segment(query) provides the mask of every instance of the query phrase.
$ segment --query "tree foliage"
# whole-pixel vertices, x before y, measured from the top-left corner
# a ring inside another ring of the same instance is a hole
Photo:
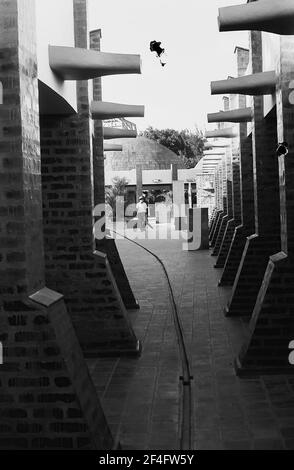
[[[155,141],[171,150],[183,159],[184,164],[188,168],[194,167],[203,155],[204,143],[205,139],[203,134],[200,130],[196,128],[195,133],[187,129],[179,131],[172,129],[157,129],[149,126],[141,135]]]
[[[126,195],[127,191],[128,180],[124,177],[114,177],[112,180],[112,186],[108,188],[106,188],[105,195],[105,199],[106,203],[108,203],[111,208],[113,212],[113,216],[115,219],[116,213],[116,205],[117,197]]]

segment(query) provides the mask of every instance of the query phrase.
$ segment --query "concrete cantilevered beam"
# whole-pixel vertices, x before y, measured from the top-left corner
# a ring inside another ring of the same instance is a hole
[[[221,111],[217,113],[211,113],[207,115],[208,121],[209,123],[218,122],[232,122],[236,123],[243,122],[248,122],[252,120],[252,109],[250,108],[239,108],[241,109],[237,109],[226,111]]]
[[[211,95],[224,94],[234,94],[255,95],[259,95],[272,94],[275,90],[277,79],[275,71],[268,71],[249,75],[241,76],[237,78],[223,80],[213,81],[211,83]]]
[[[204,149],[224,148],[228,147],[231,145],[228,143],[222,142],[218,142],[216,141],[214,142],[205,142],[204,145]]]
[[[241,5],[237,5],[220,8],[218,17],[219,29],[221,31],[229,31],[250,30],[265,31],[285,35],[294,35],[294,4],[293,0],[261,0]]]
[[[126,138],[136,138],[137,136],[137,130],[133,130],[117,128],[113,127],[103,127],[103,135],[104,139]]]
[[[64,80],[85,80],[108,75],[127,74],[141,74],[141,60],[139,55],[131,54],[126,54],[106,53],[93,50],[78,48],[58,46],[49,46],[49,63],[52,70]]]
[[[205,151],[202,153],[206,156],[223,155],[225,154],[225,151],[224,150],[220,150],[214,149],[216,150],[211,150]]]
[[[123,146],[118,144],[114,144],[105,142],[103,144],[103,148],[105,152],[112,151],[117,151],[121,152],[123,150]]]
[[[238,136],[238,132],[232,128],[224,128],[222,129],[218,129],[210,131],[206,131],[205,136],[207,138],[214,138],[218,137],[223,138],[233,138]]]
[[[144,117],[144,106],[140,105],[132,105],[115,103],[99,101],[93,101],[90,108],[92,115],[92,119],[100,119],[100,120],[117,118],[124,117]]]

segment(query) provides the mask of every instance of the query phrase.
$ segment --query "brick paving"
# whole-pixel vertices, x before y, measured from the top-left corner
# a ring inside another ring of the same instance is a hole
[[[214,260],[208,251],[183,252],[181,240],[139,240],[141,244],[157,254],[164,262],[172,283],[185,334],[193,375],[194,416],[193,449],[294,449],[294,376],[265,376],[254,378],[237,378],[234,371],[233,360],[247,331],[245,318],[226,318],[222,312],[230,294],[230,289],[216,286],[222,270],[213,269]],[[160,266],[150,255],[127,241],[118,240],[117,244],[132,287],[141,309],[129,313],[136,333],[144,345],[141,358],[110,358],[92,359],[87,362],[112,431],[124,449],[179,450],[180,396],[179,376],[181,372],[177,343],[171,315],[167,286]]]

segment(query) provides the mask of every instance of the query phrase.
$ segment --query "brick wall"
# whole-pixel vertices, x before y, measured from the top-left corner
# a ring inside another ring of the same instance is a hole
[[[247,128],[247,123],[239,123],[239,137],[232,138],[232,181],[233,203],[233,217],[229,222],[216,265],[216,267],[224,267],[219,284],[222,285],[232,285],[234,281],[241,258],[242,253],[245,243],[244,231],[240,232],[240,226],[242,217],[241,194],[241,154],[242,140],[246,138]],[[248,49],[236,47],[235,51],[237,63],[237,75],[242,76],[245,74],[249,60],[249,53]],[[245,95],[237,95],[237,106],[241,108],[246,106]],[[230,95],[230,102],[236,102],[235,95]],[[251,158],[247,154],[246,159]],[[243,196],[248,198],[247,193]]]
[[[2,136],[0,144],[0,163],[1,167],[0,178],[0,213],[1,221],[0,244],[1,248],[0,261],[1,295],[18,298],[41,287],[44,279],[43,267],[42,220],[41,197],[40,154],[38,115],[38,94],[36,56],[35,31],[30,26],[32,22],[29,11],[23,11],[24,7],[22,2],[1,2],[1,28],[0,32],[1,46],[1,62],[0,79],[3,84],[4,92],[4,103],[0,109]],[[17,24],[18,19],[29,29],[25,34],[22,30],[19,40],[24,42],[24,48],[18,49]]]
[[[269,256],[279,249],[280,244],[279,227],[279,211],[278,168],[275,150],[277,137],[276,132],[276,114],[274,108],[264,119],[263,114],[263,96],[253,96],[253,176],[254,198],[255,233],[247,239],[238,271],[234,284],[232,296],[228,308],[228,315],[252,314],[258,293],[265,271]],[[257,32],[251,32],[252,69],[253,73],[262,72],[262,58],[261,33]]]
[[[286,141],[289,146],[289,153],[285,156],[275,157],[279,162],[281,241],[281,251],[270,257],[258,296],[250,323],[250,334],[247,340],[243,345],[236,362],[238,374],[267,373],[293,373],[293,365],[289,364],[289,343],[294,339],[294,324],[293,317],[294,293],[293,224],[294,217],[293,202],[293,185],[294,167],[293,163],[294,133],[293,125],[294,119],[293,102],[291,98],[291,83],[294,79],[294,65],[293,61],[294,41],[292,36],[280,37],[280,55],[277,70],[278,75],[277,96],[277,138],[279,142]]]
[[[45,253],[46,271],[46,282],[49,287],[64,294],[66,303],[83,349],[89,355],[132,353],[137,354],[137,341],[130,324],[121,297],[106,256],[99,252],[94,253],[95,243],[93,232],[93,218],[94,196],[93,171],[92,137],[90,126],[88,81],[77,81],[78,114],[69,116],[41,116],[41,136]],[[75,37],[76,47],[87,47],[87,36],[86,1],[78,0],[74,2],[75,22]]]
[[[103,121],[96,119],[95,118],[94,122],[93,151],[93,164],[94,186],[94,205],[105,203],[105,189],[104,166],[103,134]],[[101,30],[90,31],[90,48],[97,51],[100,51]],[[93,79],[93,101],[102,101],[102,94],[101,77]]]
[[[1,143],[0,163],[1,172],[0,198],[1,202],[0,221],[1,226],[0,327],[0,340],[3,344],[3,362],[0,366],[0,449],[112,449],[113,442],[102,410],[61,295],[44,287],[43,233],[42,220],[38,93],[35,26],[34,19],[34,0],[11,0],[0,4],[0,78],[4,85],[4,103],[1,107],[0,124],[4,131],[5,138]]]
[[[138,305],[135,299],[118,252],[116,245],[115,240],[105,236],[105,238],[100,240],[96,240],[96,248],[107,255],[112,271],[125,307],[131,309],[137,309]],[[93,166],[94,188],[94,205],[105,205],[105,177],[104,160],[103,137],[103,121],[95,119],[94,124],[93,147]],[[90,48],[97,51],[101,51],[101,30],[90,31]],[[101,77],[93,79],[93,101],[102,101],[102,82]],[[101,231],[105,233],[105,225],[102,224]],[[105,211],[100,215],[103,217]]]

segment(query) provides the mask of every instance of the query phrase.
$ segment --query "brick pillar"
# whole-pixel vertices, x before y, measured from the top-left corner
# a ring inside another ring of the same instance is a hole
[[[227,194],[226,177],[226,173],[225,154],[222,158],[220,165],[220,171],[219,175],[220,179],[220,194],[219,192],[220,200],[221,212],[218,217],[217,223],[215,227],[214,232],[211,239],[211,246],[214,247],[217,239],[222,222],[222,219],[226,216],[227,212]]]
[[[219,218],[219,224],[216,228],[214,236],[211,241],[213,248],[211,255],[216,256],[218,255],[221,244],[230,215],[232,212],[232,186],[230,166],[231,156],[231,149],[227,148],[222,158],[222,186],[223,208],[223,212]]]
[[[231,238],[227,256],[223,264],[221,262],[219,266],[224,268],[218,285],[233,285],[241,259],[242,254],[245,246],[246,237],[254,232],[253,216],[254,212],[253,185],[253,169],[252,140],[251,136],[247,136],[247,123],[239,123],[239,138],[233,140],[233,191],[234,219],[231,223],[231,227],[235,226],[231,232]],[[244,48],[236,47],[235,51],[237,60],[237,72],[238,76],[243,76],[246,72],[249,61],[249,50]],[[238,108],[246,107],[246,99],[244,95],[238,95]],[[247,226],[247,222],[251,217],[252,223]]]
[[[218,218],[221,212],[222,212],[220,206],[220,172],[219,165],[215,168],[214,177],[215,198],[215,205],[210,223],[209,230],[209,240],[211,240],[217,223]]]
[[[225,222],[222,229],[219,234],[219,238],[216,242],[216,248],[219,242],[219,250],[217,254],[218,255],[216,263],[214,267],[216,268],[223,267],[228,253],[235,225],[234,218],[234,205],[233,178],[233,162],[232,149],[228,148],[226,151],[227,174],[227,178],[226,185],[227,183],[228,205],[228,210]]]
[[[228,173],[228,166],[227,161],[228,155],[232,156],[229,153],[229,149],[226,149],[226,155],[222,159],[222,199],[222,212],[218,213],[217,222],[215,226],[213,235],[210,239],[213,249],[211,255],[216,256],[218,255],[221,244],[228,220],[228,211],[230,211],[232,207],[231,205],[232,199],[232,188],[227,181],[231,181],[230,174],[231,176],[230,169]],[[224,111],[229,110],[230,105],[229,101],[229,97],[225,96],[223,98],[223,103]],[[218,128],[224,128],[226,124],[224,123],[218,123]]]
[[[45,237],[46,263],[46,278],[48,286],[58,289],[63,293],[83,350],[87,356],[122,354],[138,354],[138,343],[131,326],[108,260],[103,251],[95,251],[95,243],[93,233],[93,210],[94,204],[92,140],[90,125],[88,81],[77,81],[78,111],[76,115],[66,116],[41,116],[41,136]],[[75,28],[75,47],[87,47],[87,37],[86,0],[74,0]]]
[[[0,147],[0,220],[1,224],[0,287],[0,340],[3,344],[3,362],[0,366],[0,416],[1,424],[0,449],[112,449],[113,441],[74,331],[65,307],[62,295],[45,287],[43,236],[40,146],[39,133],[39,111],[36,44],[35,5],[34,0],[12,0],[0,3],[0,79],[4,86],[4,102],[0,110],[0,125],[5,131]]]
[[[281,251],[270,257],[250,322],[248,339],[243,345],[236,362],[237,374],[258,373],[293,373],[293,365],[289,364],[289,344],[294,338],[294,322],[293,318],[294,294],[294,216],[293,189],[294,167],[294,101],[293,97],[294,63],[293,59],[294,47],[294,41],[293,36],[280,36],[280,56],[277,67],[278,81],[276,93],[277,99],[277,130],[279,143],[285,141],[289,144],[289,153],[275,158],[279,161],[280,204],[281,240]]]
[[[279,195],[278,166],[275,151],[277,139],[276,124],[276,110],[274,109],[265,117],[263,117],[263,96],[253,96],[253,103],[253,164],[255,233],[247,238],[238,272],[234,282],[232,296],[227,309],[227,315],[251,315],[253,310],[265,271],[269,256],[279,250],[280,242]],[[262,49],[260,32],[251,32],[252,60],[252,72],[256,73],[262,71]]]
[[[138,309],[139,307],[131,288],[120,257],[115,240],[108,234],[102,239],[96,240],[96,249],[105,253],[107,257],[121,296],[124,304],[127,309]],[[93,153],[94,196],[94,205],[105,206],[105,175],[104,160],[103,137],[103,120],[94,120]],[[90,48],[100,52],[101,49],[101,29],[90,32]],[[98,77],[93,80],[93,101],[102,101],[102,88],[101,77]],[[105,213],[105,208],[101,214],[102,218]],[[102,226],[102,231],[105,232],[105,226]]]
[[[216,194],[216,206],[217,210],[215,216],[215,220],[211,228],[211,230],[209,236],[210,240],[212,247],[215,241],[216,235],[218,233],[220,222],[221,224],[222,217],[224,213],[223,206],[223,195],[222,197],[223,181],[222,172],[223,170],[222,163],[220,163],[217,168],[216,173],[215,184],[216,190],[215,188]]]
[[[95,206],[98,204],[105,204],[105,186],[104,163],[103,134],[103,121],[95,119],[94,122],[93,151],[93,164],[94,186],[94,202]],[[93,78],[93,101],[102,101],[102,90],[101,77]],[[101,29],[90,32],[90,48],[97,51],[100,51]]]
[[[247,129],[243,129],[240,124],[240,147],[241,193],[241,225],[236,227],[234,233],[228,256],[225,263],[224,268],[219,284],[222,285],[232,285],[234,282],[242,256],[246,241],[246,237],[254,232],[254,205],[253,182],[253,165],[252,142],[252,135],[247,136]]]

